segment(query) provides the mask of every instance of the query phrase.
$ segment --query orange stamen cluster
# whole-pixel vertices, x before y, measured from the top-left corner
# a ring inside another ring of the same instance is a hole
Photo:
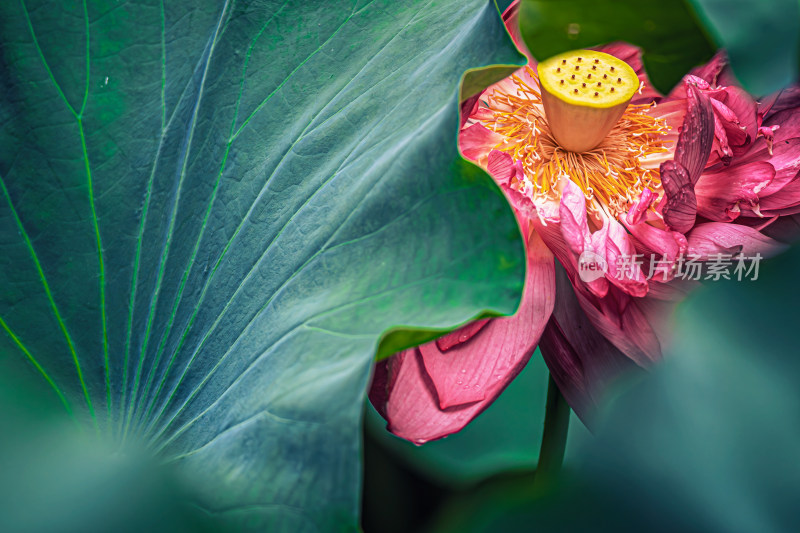
[[[558,198],[560,189],[557,185],[561,178],[569,178],[583,190],[590,210],[603,208],[614,217],[627,211],[646,187],[661,194],[661,184],[658,169],[646,167],[646,157],[668,151],[664,137],[669,129],[664,120],[648,115],[651,105],[629,105],[618,122],[599,145],[585,152],[571,152],[560,147],[552,134],[545,115],[539,91],[517,75],[512,75],[516,90],[514,95],[495,88],[486,101],[492,118],[483,118],[482,123],[491,130],[503,135],[504,139],[496,148],[509,154],[516,161],[521,162],[533,198]],[[518,180],[511,185],[523,190],[526,184]],[[535,79],[534,71],[527,66],[527,73]]]

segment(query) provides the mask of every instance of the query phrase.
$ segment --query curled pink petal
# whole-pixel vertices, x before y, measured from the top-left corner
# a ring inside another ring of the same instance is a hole
[[[383,363],[384,367],[373,381],[370,398],[388,422],[388,429],[398,436],[419,444],[451,434],[461,429],[489,405],[522,369],[534,351],[554,306],[554,269],[553,256],[538,236],[534,232],[528,239],[528,269],[525,288],[520,306],[515,316],[497,318],[486,321],[478,327],[469,325],[453,333],[463,333],[468,329],[468,338],[456,344],[446,341],[444,352],[435,341],[395,356]]]
[[[638,224],[642,219],[647,210],[652,206],[653,202],[657,199],[657,195],[649,188],[645,188],[642,192],[639,199],[629,211],[626,216],[626,220],[627,224]]]

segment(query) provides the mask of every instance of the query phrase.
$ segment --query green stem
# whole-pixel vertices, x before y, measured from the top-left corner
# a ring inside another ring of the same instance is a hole
[[[551,375],[549,378],[544,429],[534,483],[535,488],[542,489],[550,487],[557,478],[562,465],[566,446],[570,414],[570,408],[557,386]]]

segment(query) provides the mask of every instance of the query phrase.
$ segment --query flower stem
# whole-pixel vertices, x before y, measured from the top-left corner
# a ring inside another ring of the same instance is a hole
[[[543,436],[534,481],[534,487],[538,489],[544,489],[551,486],[558,476],[564,458],[570,414],[570,408],[550,374],[548,386]]]

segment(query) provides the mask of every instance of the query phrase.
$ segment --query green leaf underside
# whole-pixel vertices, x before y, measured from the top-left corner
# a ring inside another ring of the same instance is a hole
[[[522,0],[520,14],[520,27],[523,38],[534,57],[542,60],[562,52],[623,40],[641,47],[646,71],[655,88],[666,95],[690,69],[707,60],[714,54],[715,46],[689,5],[683,0]]]
[[[358,428],[371,361],[383,332],[393,328],[445,329],[482,313],[512,314],[518,302],[524,273],[523,248],[511,211],[489,177],[459,158],[456,147],[458,82],[465,69],[519,61],[492,2],[455,0],[447,2],[286,2],[80,3],[5,2],[0,10],[2,42],[0,96],[0,356],[27,359],[58,402],[118,441],[148,446],[194,487],[194,504],[237,529],[323,530],[355,527],[359,487]]]

